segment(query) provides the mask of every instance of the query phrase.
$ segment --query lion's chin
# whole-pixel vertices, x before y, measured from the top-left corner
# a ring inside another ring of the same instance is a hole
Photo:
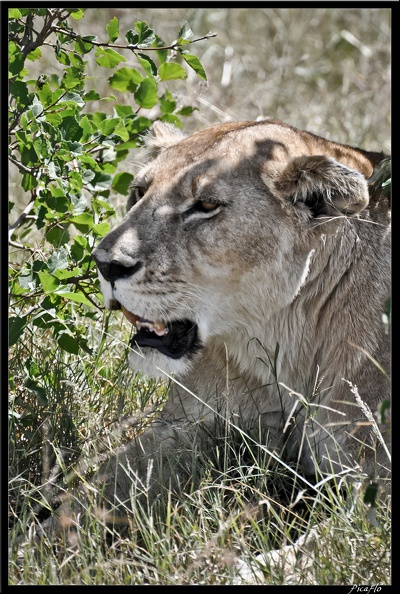
[[[161,378],[171,375],[181,377],[188,371],[193,356],[201,347],[198,335],[198,326],[194,323],[187,320],[168,323],[162,333],[156,333],[152,323],[149,329],[145,323],[141,325],[131,340],[130,345],[132,349],[129,356],[129,363],[132,368],[143,373],[148,377]]]
[[[178,378],[182,378],[188,371],[191,365],[191,361],[189,357],[185,356],[179,359],[172,359],[155,349],[146,347],[140,348],[134,345],[128,357],[130,367],[134,370],[142,373],[148,377],[158,379],[165,379],[172,376]]]

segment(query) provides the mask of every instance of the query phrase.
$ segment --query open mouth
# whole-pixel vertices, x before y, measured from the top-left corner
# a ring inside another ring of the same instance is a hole
[[[137,332],[133,337],[130,343],[131,347],[146,347],[156,349],[165,355],[173,359],[178,359],[185,355],[192,355],[200,346],[198,339],[198,327],[194,322],[187,320],[182,320],[165,323],[160,321],[151,321],[140,317],[130,312],[122,305],[122,311],[127,319],[136,327]]]

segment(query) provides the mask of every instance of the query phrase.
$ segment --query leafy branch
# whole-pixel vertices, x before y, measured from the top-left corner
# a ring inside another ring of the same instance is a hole
[[[10,347],[14,345],[26,331],[36,337],[33,327],[52,332],[60,348],[73,354],[89,350],[84,326],[76,325],[76,314],[91,319],[104,313],[94,261],[90,255],[95,243],[109,231],[111,218],[116,213],[110,200],[115,193],[128,196],[134,175],[116,168],[128,157],[130,151],[142,145],[144,137],[156,118],[182,127],[181,117],[190,116],[196,108],[189,105],[181,105],[167,86],[187,77],[186,65],[205,81],[206,75],[200,60],[186,49],[191,44],[214,37],[213,32],[197,38],[185,22],[173,42],[165,43],[145,21],[134,22],[134,28],[125,33],[126,44],[116,42],[120,35],[118,18],[114,17],[104,25],[109,37],[107,42],[98,41],[94,35],[78,35],[73,28],[74,22],[83,18],[90,9],[32,8],[10,8],[9,13],[9,135],[8,154],[17,194],[9,197],[9,213],[14,219],[9,226],[9,243],[16,250],[10,253]],[[129,105],[114,96],[103,97],[95,90],[87,88],[86,57],[93,49],[99,73],[108,72],[108,83],[113,93],[130,96]],[[42,52],[52,52],[62,68],[61,74],[47,72],[34,79],[29,73],[29,63],[42,59]],[[113,114],[93,110],[92,103],[103,99],[113,102]],[[118,66],[127,59],[117,50],[130,50],[137,61],[137,68]],[[19,204],[18,187],[26,193],[25,205]],[[158,106],[158,116],[149,117],[149,111]],[[152,58],[145,54],[148,50],[154,53]]]
[[[164,45],[152,47],[147,44],[128,44],[128,45],[97,41],[86,37],[82,38],[71,30],[65,30],[60,27],[53,27],[53,30],[71,38],[75,40],[79,39],[94,46],[130,50],[130,51],[138,49],[145,51],[153,51],[176,50],[184,44],[191,44],[217,36],[217,33],[210,32],[203,36],[195,39],[191,39],[183,42],[181,38],[168,45]]]
[[[66,20],[66,18],[75,10],[71,9],[57,9],[47,8],[44,17],[44,21],[43,28],[38,32],[33,27],[33,23],[34,13],[30,12],[27,16],[26,21],[16,18],[17,22],[19,22],[25,27],[22,39],[12,34],[11,39],[19,43],[22,51],[22,56],[24,60],[30,52],[31,53],[44,44],[45,39],[55,31],[60,23]],[[33,32],[36,36],[36,40],[33,39]]]

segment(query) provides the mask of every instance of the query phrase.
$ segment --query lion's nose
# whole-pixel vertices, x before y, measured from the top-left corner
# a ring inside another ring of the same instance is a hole
[[[142,266],[142,262],[137,262],[133,265],[127,266],[119,261],[114,259],[109,262],[100,260],[94,253],[93,255],[94,259],[98,268],[104,279],[112,284],[117,280],[121,278],[125,278],[133,275],[140,270]]]

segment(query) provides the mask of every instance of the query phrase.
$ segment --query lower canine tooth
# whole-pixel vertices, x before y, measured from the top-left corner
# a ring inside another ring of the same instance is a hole
[[[153,326],[153,328],[157,335],[163,335],[167,333],[168,331],[168,330],[164,323],[160,322],[155,322]]]

